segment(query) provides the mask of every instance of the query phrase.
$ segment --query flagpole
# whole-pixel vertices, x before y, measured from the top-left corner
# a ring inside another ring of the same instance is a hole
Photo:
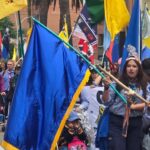
[[[91,64],[91,62],[87,59],[86,59],[85,55],[84,57],[82,53],[81,53],[72,46],[67,42],[66,42],[62,39],[55,33],[50,29],[48,28],[40,22],[34,18],[32,16],[32,18],[35,22],[39,24],[48,31],[58,38],[63,42],[66,44],[64,45],[66,45],[76,52],[82,59],[96,71],[102,78],[103,79],[105,79],[105,77],[103,73],[99,71],[99,70],[95,65]],[[115,87],[111,84],[110,85],[110,86],[118,95],[125,104],[127,104],[127,102],[124,96],[119,93]]]
[[[17,14],[15,12],[15,16],[16,24],[17,34],[16,38],[17,38],[16,42],[17,52],[17,58],[19,55],[18,56],[19,53],[19,46],[18,48],[19,43],[18,40],[19,42],[18,35],[18,29],[19,31],[18,26]]]
[[[23,56],[24,57],[23,43],[23,38],[22,29],[21,22],[20,11],[18,11],[18,17],[19,27],[19,31],[21,42],[21,56],[19,57]]]

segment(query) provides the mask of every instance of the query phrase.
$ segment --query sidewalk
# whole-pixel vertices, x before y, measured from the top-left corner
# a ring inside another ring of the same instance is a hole
[[[0,144],[2,142],[4,134],[4,132],[0,132]]]

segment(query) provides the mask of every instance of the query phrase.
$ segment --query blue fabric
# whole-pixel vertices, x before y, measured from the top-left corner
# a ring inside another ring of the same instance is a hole
[[[119,34],[117,35],[116,36],[114,40],[114,43],[112,51],[112,63],[114,63],[118,62],[119,56]]]
[[[3,57],[6,61],[8,58],[8,53],[9,55],[8,51],[4,45],[3,44],[2,53],[2,59]]]
[[[122,58],[121,69],[122,70],[125,63],[126,59],[128,56],[128,51],[127,49],[128,45],[131,45],[135,47],[136,48],[136,52],[140,55],[139,52],[140,54],[140,0],[135,0],[134,3],[133,10],[132,8],[132,13],[129,25],[127,34],[124,47]]]
[[[88,66],[76,55],[74,51],[69,50],[60,39],[55,36],[48,30],[41,25],[39,23],[35,22],[26,54],[24,60],[18,81],[16,87],[6,130],[4,137],[4,140],[13,145],[21,150],[49,150],[50,148],[61,121],[71,101],[73,96],[82,80],[85,75]]]
[[[85,35],[88,41],[91,45],[96,45],[97,43],[97,39],[96,35],[97,33],[97,25],[94,25],[92,26],[90,21],[91,19],[87,10],[87,5],[85,4],[79,16],[77,24]]]
[[[95,142],[97,147],[98,147],[103,150],[107,150],[108,140],[107,136],[108,138],[109,126],[109,108],[106,108],[103,115],[101,117],[99,122],[97,131],[96,140]]]
[[[146,59],[150,58],[150,48],[144,47],[142,51],[141,58],[142,62],[145,58]]]
[[[104,36],[103,45],[104,51],[105,53],[108,49],[110,45],[111,40],[110,33],[108,31],[105,20],[104,22]]]

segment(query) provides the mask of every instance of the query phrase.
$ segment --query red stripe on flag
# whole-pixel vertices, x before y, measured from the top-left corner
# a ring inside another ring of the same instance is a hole
[[[107,51],[106,52],[106,56],[110,62],[111,64],[112,62],[112,52],[114,44],[114,41],[115,40],[111,41],[110,45]]]

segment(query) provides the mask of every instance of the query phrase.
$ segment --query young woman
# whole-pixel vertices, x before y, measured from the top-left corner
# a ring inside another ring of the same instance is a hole
[[[119,92],[125,97],[128,102],[128,106],[125,104],[111,88],[108,88],[110,81],[108,78],[104,83],[105,85],[105,89],[102,98],[104,103],[107,102],[113,102],[110,104],[112,104],[109,109],[110,112],[109,125],[108,149],[111,150],[133,150],[133,149],[137,150],[141,150],[143,134],[142,131],[142,121],[143,109],[145,105],[145,104],[141,102],[142,101],[133,95],[132,96],[123,89],[118,84],[114,83],[114,85]],[[147,86],[142,70],[140,63],[135,57],[129,57],[126,61],[125,65],[124,66],[122,74],[119,80],[127,86],[143,97],[146,98],[146,86]]]

